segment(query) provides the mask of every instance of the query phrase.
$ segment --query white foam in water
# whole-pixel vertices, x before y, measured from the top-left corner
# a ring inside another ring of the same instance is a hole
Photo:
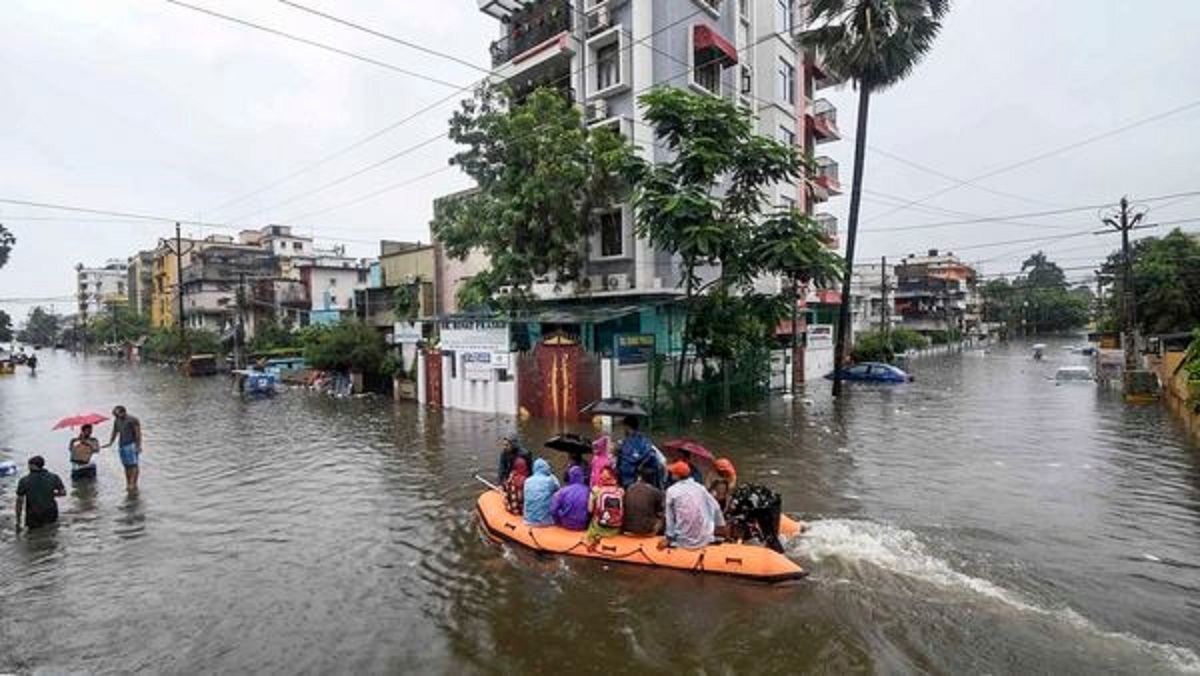
[[[829,559],[856,566],[863,564],[952,591],[965,591],[1002,603],[1016,610],[1055,618],[1080,631],[1109,640],[1116,640],[1165,662],[1174,669],[1187,672],[1200,673],[1200,657],[1193,651],[1173,645],[1151,642],[1129,634],[1105,631],[1070,608],[1055,610],[1038,607],[1017,593],[985,580],[954,570],[948,562],[933,555],[914,532],[870,521],[841,519],[811,521],[805,535],[793,542],[796,553],[818,563]]]

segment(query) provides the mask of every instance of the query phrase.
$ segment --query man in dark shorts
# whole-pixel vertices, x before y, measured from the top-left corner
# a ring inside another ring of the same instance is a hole
[[[662,530],[665,502],[664,492],[655,485],[658,475],[656,462],[651,461],[643,464],[639,469],[638,480],[625,490],[622,532],[627,534],[639,536],[655,535]]]
[[[40,456],[33,456],[28,463],[30,472],[18,482],[15,507],[16,527],[20,530],[23,515],[26,528],[34,529],[55,523],[58,519],[57,497],[66,496],[65,485],[57,475],[45,469],[45,460]]]
[[[124,467],[127,484],[127,491],[135,492],[138,487],[140,455],[143,449],[142,442],[142,432],[140,422],[137,418],[128,414],[124,406],[118,405],[113,410],[114,420],[109,442],[103,447],[107,448],[120,438],[118,447],[120,459]]]

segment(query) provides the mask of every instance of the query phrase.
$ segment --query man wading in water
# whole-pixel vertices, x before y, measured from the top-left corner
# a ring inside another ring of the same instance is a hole
[[[135,417],[128,414],[124,406],[116,406],[113,410],[113,427],[109,442],[103,447],[108,449],[119,436],[119,456],[124,467],[127,484],[127,491],[136,492],[138,487],[140,454],[143,450],[142,443],[142,432],[140,421]]]

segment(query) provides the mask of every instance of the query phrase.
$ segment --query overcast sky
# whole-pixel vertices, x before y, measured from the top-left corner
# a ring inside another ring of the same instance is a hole
[[[321,166],[234,204],[227,202],[269,185],[455,92],[451,88],[250,29],[159,0],[5,0],[0,9],[0,198],[56,203],[248,227],[287,223],[359,255],[375,255],[379,238],[427,240],[432,198],[468,185],[454,170],[383,191],[443,167],[454,147],[444,138],[336,185],[321,187],[444,132],[452,100]],[[1115,239],[1075,234],[1096,226],[1096,209],[923,229],[889,229],[1102,204],[1127,194],[1138,199],[1200,189],[1200,55],[1194,31],[1200,24],[1200,2],[1189,0],[1104,1],[1086,0],[958,0],[933,51],[908,80],[872,99],[860,260],[937,248],[953,250],[991,274],[1012,271],[1029,252],[1041,247],[1079,279]],[[29,308],[11,299],[70,295],[77,261],[91,265],[153,246],[171,227],[0,204],[0,219],[20,240],[8,265],[0,271],[0,303],[20,320]],[[470,0],[381,2],[301,0],[305,4],[485,66],[497,25]],[[271,0],[195,0],[195,4],[307,37],[450,83],[470,84],[480,71],[345,28]],[[855,92],[847,88],[821,93],[838,105],[844,141],[817,149],[838,159],[847,194],[826,207],[845,223],[853,146]],[[1150,221],[1200,218],[1200,197],[1153,201]],[[1055,151],[1192,103],[1191,108],[1061,152]],[[958,184],[1043,155],[1049,156],[966,186]],[[949,188],[953,189],[902,211],[895,207]],[[201,235],[219,231],[186,226],[185,233]],[[1058,236],[1044,243],[1011,241]]]

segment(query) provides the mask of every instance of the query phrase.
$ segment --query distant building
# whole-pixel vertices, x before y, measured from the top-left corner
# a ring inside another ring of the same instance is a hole
[[[129,258],[127,280],[126,285],[129,305],[130,309],[139,315],[148,319],[152,316],[154,284],[154,271],[155,250],[140,251]]]
[[[86,267],[81,263],[76,266],[77,287],[76,291],[77,309],[80,316],[86,319],[98,315],[113,304],[124,304],[128,302],[128,264],[118,259],[110,259],[101,267],[92,268]]]
[[[310,259],[294,262],[302,283],[309,292],[310,305],[306,324],[322,324],[335,323],[343,319],[354,316],[356,293],[368,288],[371,260],[349,258],[343,255],[319,255]]]
[[[385,241],[381,243],[381,254],[378,262],[379,274],[369,287],[355,292],[355,311],[357,316],[367,323],[382,329],[390,329],[396,321],[396,292],[402,287],[413,289],[417,304],[416,313],[418,318],[433,317],[435,305],[435,262],[434,247],[430,244]]]
[[[857,336],[865,332],[878,330],[886,326],[891,327],[897,324],[898,316],[895,310],[895,297],[896,285],[895,266],[889,264],[885,267],[882,263],[866,264],[855,264],[852,276],[851,287],[851,336]]]
[[[961,261],[950,252],[942,253],[933,248],[924,255],[908,255],[896,267],[895,314],[901,318],[900,326],[926,334],[938,331],[958,331],[965,335],[975,335],[981,331],[980,299],[976,288],[977,276],[975,269]]]

